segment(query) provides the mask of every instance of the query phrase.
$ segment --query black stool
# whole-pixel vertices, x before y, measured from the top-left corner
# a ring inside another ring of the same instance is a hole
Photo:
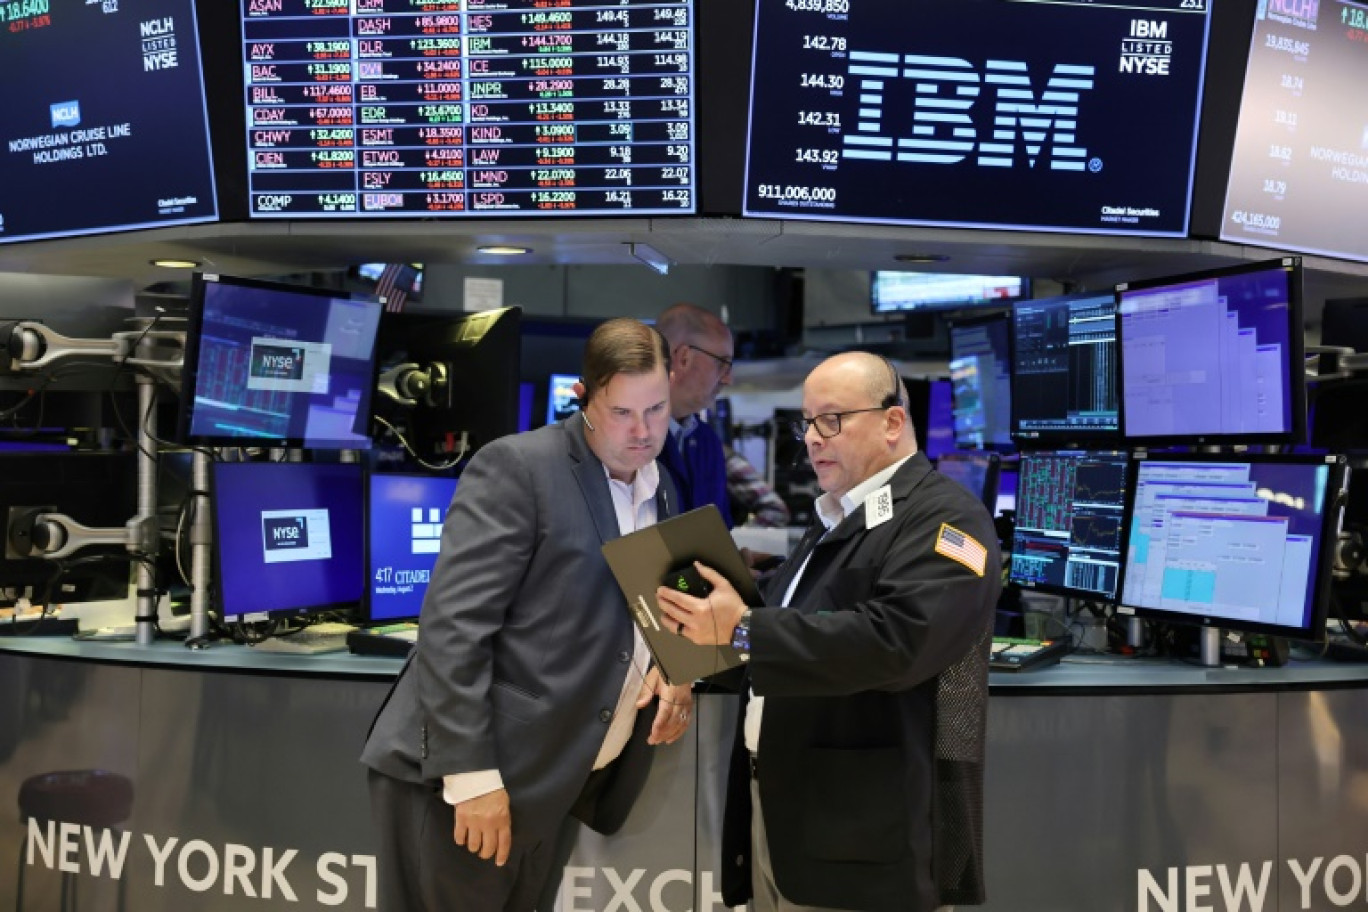
[[[134,792],[131,779],[102,769],[52,772],[31,777],[22,783],[18,797],[20,824],[26,826],[29,819],[73,823],[93,828],[117,829],[117,825],[128,819],[131,812]],[[76,912],[77,880],[71,872],[62,872],[59,912]],[[21,842],[16,893],[16,912],[22,912],[27,838]],[[123,911],[125,898],[124,879],[119,878],[117,890],[118,895],[117,910]]]

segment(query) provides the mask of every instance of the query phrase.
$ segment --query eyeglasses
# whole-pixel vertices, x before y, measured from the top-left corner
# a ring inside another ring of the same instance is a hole
[[[723,357],[695,345],[686,343],[685,347],[689,348],[706,355],[719,363],[722,367],[723,372],[725,373],[731,370],[733,366],[733,359]]]
[[[820,437],[827,439],[832,438],[840,434],[842,427],[842,418],[845,416],[870,412],[883,411],[893,406],[883,406],[821,414],[808,418],[801,418],[793,420],[790,425],[794,437],[800,440],[804,439],[809,428],[815,427]]]

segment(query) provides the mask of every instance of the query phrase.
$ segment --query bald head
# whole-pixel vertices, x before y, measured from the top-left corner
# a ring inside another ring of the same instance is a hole
[[[809,427],[803,437],[821,489],[838,497],[890,465],[917,452],[913,428],[905,407],[906,395],[896,371],[886,359],[863,352],[848,352],[828,358],[816,367],[804,381],[802,413],[806,418],[827,417]]]

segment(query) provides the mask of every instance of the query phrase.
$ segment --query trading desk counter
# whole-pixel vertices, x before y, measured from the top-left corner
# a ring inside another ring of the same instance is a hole
[[[168,641],[150,647],[35,637],[0,641],[0,805],[0,869],[24,877],[0,876],[0,908],[53,909],[64,886],[77,889],[81,909],[179,910],[374,908],[374,868],[364,771],[356,759],[369,724],[401,662],[388,657],[271,655],[236,645],[193,651]],[[1013,912],[1324,909],[1363,903],[1368,843],[1368,667],[1304,661],[1279,669],[1211,669],[1156,661],[1073,658],[1054,668],[991,676],[985,828],[989,909]],[[716,834],[726,746],[735,725],[736,698],[703,692],[689,736],[660,750],[647,787],[624,831],[611,839],[580,832],[553,905],[562,912],[719,910]]]

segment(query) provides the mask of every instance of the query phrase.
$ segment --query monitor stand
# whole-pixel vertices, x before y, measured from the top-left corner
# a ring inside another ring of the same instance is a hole
[[[1205,667],[1218,667],[1222,666],[1221,645],[1221,638],[1222,632],[1220,628],[1210,627],[1203,627],[1199,634],[1199,664]]]

